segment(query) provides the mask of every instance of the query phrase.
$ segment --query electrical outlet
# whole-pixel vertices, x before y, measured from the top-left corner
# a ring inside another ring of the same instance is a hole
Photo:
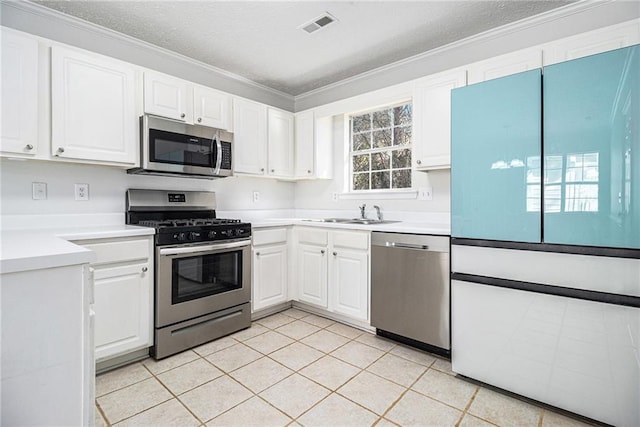
[[[337,202],[339,198],[339,197],[337,192],[333,192],[332,195],[332,200],[335,202]]]
[[[254,191],[253,194],[253,202],[255,203],[259,202],[260,198],[260,193],[258,191]]]
[[[78,201],[88,201],[89,199],[89,184],[75,184],[75,200]]]
[[[433,198],[433,188],[431,187],[423,187],[418,189],[418,199],[421,200],[432,200]]]
[[[32,199],[35,200],[46,200],[47,198],[47,184],[42,182],[32,182]]]

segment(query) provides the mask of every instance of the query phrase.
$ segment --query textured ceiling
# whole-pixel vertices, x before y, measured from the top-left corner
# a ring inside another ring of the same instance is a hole
[[[478,1],[353,1],[349,2],[287,1],[99,1],[92,0],[52,1],[34,0],[34,2],[184,55],[225,70],[291,95],[298,95],[376,68],[485,31],[568,4],[573,1],[482,0]],[[307,34],[298,27],[329,11],[338,21],[312,34]]]

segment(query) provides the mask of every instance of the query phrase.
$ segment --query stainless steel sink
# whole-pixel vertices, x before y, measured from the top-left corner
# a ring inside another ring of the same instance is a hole
[[[368,219],[354,219],[346,221],[346,223],[355,224],[370,225],[383,224],[396,223],[401,221],[388,220]]]
[[[387,220],[369,219],[355,218],[351,219],[347,218],[320,218],[318,219],[305,219],[302,221],[317,222],[332,223],[353,224],[368,225],[383,224],[396,223],[401,221]]]

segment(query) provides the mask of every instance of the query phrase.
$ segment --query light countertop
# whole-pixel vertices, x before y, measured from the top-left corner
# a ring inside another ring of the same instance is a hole
[[[123,225],[114,225],[86,226],[75,228],[58,228],[29,230],[19,229],[2,230],[0,236],[1,240],[0,249],[0,273],[12,273],[47,268],[52,268],[91,262],[94,258],[93,252],[69,241],[72,240],[84,240],[93,239],[151,235],[155,233],[153,228]]]

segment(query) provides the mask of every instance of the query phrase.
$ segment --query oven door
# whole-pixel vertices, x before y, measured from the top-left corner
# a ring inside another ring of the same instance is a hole
[[[251,239],[211,244],[186,245],[156,248],[156,308],[155,323],[157,328],[173,324],[205,315],[251,301]]]

